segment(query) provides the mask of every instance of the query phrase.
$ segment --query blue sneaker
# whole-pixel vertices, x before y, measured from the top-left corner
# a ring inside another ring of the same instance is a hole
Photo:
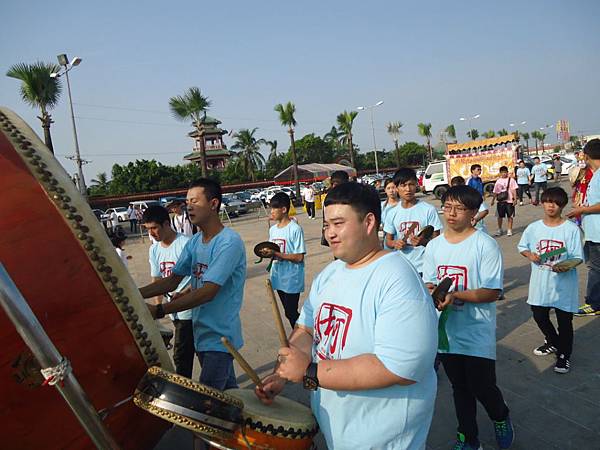
[[[509,415],[505,420],[501,421],[493,421],[494,425],[495,435],[497,443],[500,449],[509,449],[514,441],[514,428],[511,421]]]
[[[451,450],[482,450],[482,447],[478,441],[477,442],[476,444],[471,444],[466,442],[465,439],[465,435],[461,433],[457,433],[457,439],[455,444],[454,445]]]

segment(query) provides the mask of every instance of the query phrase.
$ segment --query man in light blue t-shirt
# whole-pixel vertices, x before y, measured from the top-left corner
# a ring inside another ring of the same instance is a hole
[[[432,300],[413,266],[400,253],[381,250],[378,233],[381,210],[378,194],[372,187],[351,182],[340,185],[329,192],[325,204],[325,235],[337,260],[328,265],[315,279],[296,326],[290,338],[290,346],[279,349],[278,365],[275,373],[265,378],[263,388],[257,388],[256,393],[263,402],[268,403],[281,391],[286,381],[302,382],[305,388],[312,391],[311,407],[329,448],[338,450],[371,448],[384,449],[424,449],[433,411],[436,392],[436,377],[433,367],[437,338],[436,327],[437,319]]]
[[[299,224],[295,221],[290,219],[288,214],[291,202],[289,196],[285,193],[281,192],[274,195],[270,202],[271,212],[271,219],[276,221],[275,225],[271,226],[269,230],[269,240],[279,246],[280,250],[274,254],[275,258],[271,268],[271,280],[273,289],[277,291],[284,308],[285,314],[293,330],[299,316],[298,308],[300,293],[304,291],[304,256],[306,252],[303,231]]]
[[[522,159],[518,161],[518,166],[516,170],[517,191],[517,195],[519,200],[519,205],[522,206],[523,204],[523,194],[526,194],[531,202],[532,198],[529,188],[531,181],[531,173],[528,167],[526,167],[525,163]]]
[[[199,382],[220,390],[228,389],[237,387],[232,358],[221,342],[221,337],[226,337],[237,350],[243,345],[240,316],[246,272],[246,258],[244,245],[238,233],[223,226],[219,218],[219,212],[222,196],[221,186],[213,180],[201,178],[191,184],[187,194],[187,208],[191,222],[200,229],[185,246],[176,265],[172,269],[172,274],[140,289],[142,296],[148,298],[172,292],[186,276],[191,276],[191,291],[180,296],[168,303],[148,306],[154,318],[160,318],[169,313],[179,312],[192,308],[192,315],[195,349],[202,368]]]
[[[584,235],[584,253],[588,269],[588,275],[585,302],[575,315],[582,316],[600,315],[600,169],[600,139],[593,139],[586,144],[583,151],[586,162],[594,173],[587,188],[586,205],[574,208],[566,215],[571,219],[583,214],[582,224]]]
[[[458,435],[454,449],[469,450],[480,449],[476,409],[478,401],[482,404],[493,423],[498,446],[502,449],[510,448],[514,439],[514,431],[502,393],[496,384],[495,362],[496,356],[496,303],[503,289],[503,272],[502,257],[499,246],[493,238],[471,226],[482,200],[478,192],[467,186],[453,186],[441,197],[446,225],[444,233],[430,242],[425,251],[423,267],[423,279],[431,290],[445,278],[452,279],[452,290],[436,305],[442,313],[440,317],[438,351],[446,373],[452,385],[455,407],[458,423]]]
[[[546,165],[541,163],[539,157],[534,157],[534,165],[531,170],[531,176],[533,181],[535,198],[533,204],[538,206],[540,199],[541,193],[546,189],[547,185],[547,169]]]
[[[401,202],[389,213],[384,224],[384,232],[386,236],[386,243],[389,248],[401,251],[406,258],[413,264],[418,272],[422,273],[422,261],[424,249],[430,239],[439,235],[442,225],[435,207],[426,202],[416,198],[416,191],[418,183],[415,171],[409,168],[401,168],[394,174],[394,179]],[[430,225],[434,227],[433,235],[427,239],[418,235],[425,227]]]
[[[149,250],[149,260],[153,282],[170,276],[173,268],[176,264],[189,238],[182,234],[177,233],[172,229],[168,211],[160,205],[153,205],[145,210],[142,217],[143,226],[155,241]],[[173,348],[173,359],[177,373],[188,378],[192,377],[194,354],[194,342],[191,309],[169,315],[175,327],[175,340]],[[158,303],[175,298],[185,289],[189,287],[191,277],[187,276],[182,280],[174,291],[162,297],[157,297]]]

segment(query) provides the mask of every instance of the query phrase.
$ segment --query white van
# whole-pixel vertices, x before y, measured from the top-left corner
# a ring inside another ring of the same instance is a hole
[[[143,211],[147,209],[148,207],[158,205],[158,206],[162,206],[160,202],[156,200],[146,200],[144,201],[138,201],[130,202],[129,206],[135,208],[135,207],[139,208]]]

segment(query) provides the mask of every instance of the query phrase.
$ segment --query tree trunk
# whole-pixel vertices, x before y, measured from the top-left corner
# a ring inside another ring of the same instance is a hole
[[[432,148],[430,143],[430,139],[428,137],[427,140],[427,144],[429,152],[430,160],[431,161],[433,161],[433,155]]]
[[[397,170],[399,170],[401,165],[400,150],[399,146],[398,145],[398,140],[396,139],[394,139],[395,152],[397,165]]]
[[[42,110],[42,116],[38,117],[42,123],[42,128],[43,128],[45,144],[48,148],[53,155],[54,151],[50,130],[51,125],[53,122],[50,115],[46,112],[44,108]]]
[[[296,195],[296,200],[299,201],[301,197],[300,193],[300,189],[298,175],[297,159],[295,147],[294,131],[291,127],[288,132],[289,132],[291,141],[291,148],[293,164],[293,175],[295,187]]]
[[[200,157],[201,173],[202,178],[206,178],[207,176],[206,157],[206,153],[204,137],[204,131],[200,125],[197,129],[199,140]]]
[[[349,137],[349,154],[350,158],[351,166],[356,169],[354,158],[352,135],[350,132]]]

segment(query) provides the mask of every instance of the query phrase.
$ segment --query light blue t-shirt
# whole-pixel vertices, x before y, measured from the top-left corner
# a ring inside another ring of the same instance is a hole
[[[382,227],[385,225],[387,217],[392,210],[393,212],[394,208],[400,203],[393,204],[395,205],[390,205],[387,200],[381,202],[381,221]],[[385,236],[385,232],[384,234],[383,247],[385,249],[390,249],[387,245]]]
[[[558,226],[550,227],[544,224],[543,220],[539,220],[530,224],[525,230],[518,245],[519,252],[528,251],[539,254],[545,253],[565,247],[567,252],[553,257],[541,264],[531,263],[531,274],[529,286],[528,304],[537,306],[554,307],[567,312],[577,312],[579,304],[579,290],[577,272],[576,268],[562,273],[556,273],[551,270],[553,265],[566,259],[577,258],[583,259],[582,237],[578,226],[569,220]]]
[[[291,294],[304,292],[304,282],[305,268],[304,261],[297,263],[290,261],[279,260],[275,259],[272,265],[270,274],[273,288]],[[306,254],[303,230],[293,219],[289,224],[280,229],[275,223],[269,230],[269,241],[273,242],[279,245],[281,253],[294,254]]]
[[[488,233],[487,227],[486,227],[484,219],[481,220],[476,223],[475,228],[482,231],[486,233]],[[478,212],[479,213],[483,212],[484,211],[489,211],[489,207],[485,201],[483,201],[480,206]]]
[[[178,232],[173,242],[166,248],[162,246],[160,242],[156,242],[149,248],[149,260],[152,277],[163,278],[169,277],[173,268],[178,260],[186,244],[189,240],[189,237],[179,233]],[[168,315],[173,320],[191,320],[192,316],[191,309]],[[186,276],[180,283],[174,292],[179,292],[189,285],[190,281],[190,276]],[[170,301],[170,297],[166,296],[164,298],[166,302]]]
[[[442,224],[439,218],[437,210],[427,202],[419,200],[415,205],[410,208],[403,208],[400,203],[390,212],[386,219],[384,226],[384,232],[392,236],[394,240],[400,239],[404,240],[408,238],[408,233],[416,235],[425,227],[429,225],[433,226],[435,231],[440,231],[442,228]],[[408,260],[414,265],[418,272],[422,272],[422,259],[425,247],[421,246],[414,247],[407,244],[401,251]]]
[[[584,214],[583,216],[582,225],[584,232],[585,241],[600,243],[600,214]],[[596,170],[588,185],[587,191],[586,202],[589,207],[600,203],[600,170]]]
[[[531,173],[534,177],[533,181],[537,183],[538,182],[546,182],[547,180],[547,169],[545,165],[541,163],[540,164],[534,165],[531,170]]]
[[[517,183],[522,185],[523,184],[529,184],[529,178],[531,175],[530,169],[526,167],[522,168],[519,167],[516,172]]]
[[[192,289],[198,289],[203,287],[204,283],[209,282],[219,285],[220,289],[212,300],[192,309],[193,331],[196,351],[215,351],[228,352],[219,339],[223,336],[227,337],[233,346],[238,349],[243,345],[240,318],[239,314],[243,299],[243,295],[246,273],[246,256],[244,244],[238,233],[228,228],[224,228],[206,244],[202,240],[202,232],[197,233],[189,240],[172,272],[181,276],[191,275],[191,281]]]
[[[437,343],[437,317],[432,299],[412,265],[398,252],[390,252],[365,267],[350,270],[342,260],[331,262],[314,280],[308,298],[304,304],[298,323],[313,330],[313,361],[346,359],[365,354],[374,354],[391,373],[416,382],[410,386],[393,385],[385,388],[359,391],[336,391],[320,388],[312,393],[311,402],[312,409],[329,448],[338,450],[351,449],[424,449],[433,413],[437,384],[433,366]]]
[[[503,274],[502,255],[496,240],[479,230],[461,242],[454,244],[448,242],[443,234],[431,241],[426,247],[423,266],[423,280],[427,283],[437,284],[446,277],[454,279],[453,292],[483,288],[494,289],[503,289]],[[496,360],[496,303],[471,303],[456,300],[454,304],[447,307],[451,308],[446,325],[449,347],[447,353],[473,356]],[[439,348],[438,352],[446,352]]]

